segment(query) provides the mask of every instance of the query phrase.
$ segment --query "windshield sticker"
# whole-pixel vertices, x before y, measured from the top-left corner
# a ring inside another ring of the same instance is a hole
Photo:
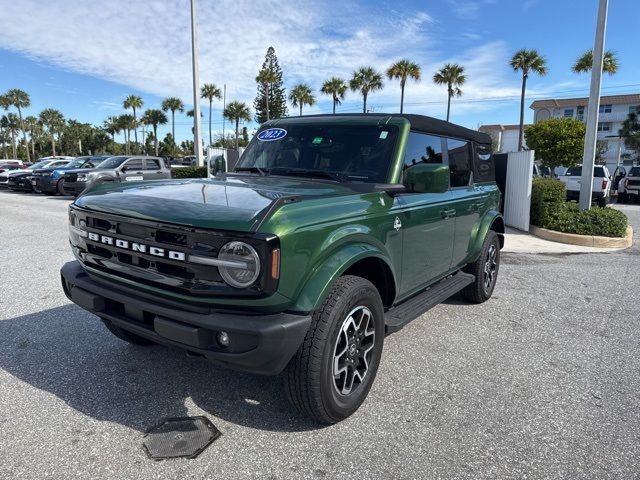
[[[274,141],[279,140],[283,138],[287,135],[287,130],[280,128],[269,128],[259,133],[257,137],[259,141]]]
[[[321,137],[315,137],[312,142],[312,144],[317,145],[322,143],[323,138]]]
[[[388,135],[388,131],[381,131],[379,138],[384,140],[385,139],[386,139]]]

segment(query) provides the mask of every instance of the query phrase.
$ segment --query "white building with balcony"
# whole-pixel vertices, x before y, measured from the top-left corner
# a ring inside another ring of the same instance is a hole
[[[494,144],[494,147],[498,153],[504,153],[517,152],[518,150],[519,124],[512,125],[494,124],[480,126],[478,130],[490,135]],[[524,146],[526,149],[526,139],[523,138]],[[525,131],[529,125],[525,123],[524,127]]]
[[[634,161],[638,161],[636,152],[626,149],[623,141],[618,137],[618,133],[629,113],[635,111],[640,112],[640,94],[601,96],[600,101],[597,135],[598,140],[606,141],[607,151],[603,155],[606,163],[611,173],[615,171],[619,148],[621,156],[621,164],[632,165]],[[529,107],[534,110],[534,123],[551,118],[566,117],[586,121],[588,98],[567,98],[563,99],[552,99],[536,100]]]

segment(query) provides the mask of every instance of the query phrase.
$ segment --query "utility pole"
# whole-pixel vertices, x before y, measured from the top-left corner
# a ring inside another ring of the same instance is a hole
[[[580,202],[580,210],[588,210],[591,206],[595,157],[599,111],[601,83],[608,4],[608,0],[599,0],[599,4],[597,20],[595,42],[593,52],[593,60],[591,72],[591,78],[590,93],[587,112],[586,133],[584,145],[584,150],[581,179]]]
[[[226,82],[223,86],[223,114],[222,135],[222,144],[223,148],[227,148],[225,146],[225,127],[226,121],[225,117],[224,112],[226,108]]]
[[[191,0],[191,17],[192,57],[193,79],[194,114],[194,147],[197,164],[199,167],[204,165],[202,153],[201,142],[200,107],[199,76],[198,62],[196,13],[195,10],[195,0]]]

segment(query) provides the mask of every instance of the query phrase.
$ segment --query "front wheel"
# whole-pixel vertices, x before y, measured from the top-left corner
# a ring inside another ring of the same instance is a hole
[[[462,290],[462,294],[465,299],[476,303],[480,303],[484,302],[490,298],[496,285],[500,262],[500,243],[496,232],[490,230],[487,234],[480,254],[476,261],[467,265],[465,271],[475,276],[475,281]]]
[[[320,308],[313,314],[312,323],[302,344],[288,365],[285,374],[285,390],[290,402],[303,414],[323,423],[334,424],[353,414],[364,401],[374,381],[382,354],[384,335],[384,319],[383,306],[379,293],[372,283],[357,276],[343,276],[337,280],[331,292]]]

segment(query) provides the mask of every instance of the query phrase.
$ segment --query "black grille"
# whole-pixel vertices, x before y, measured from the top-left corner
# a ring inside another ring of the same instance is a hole
[[[64,176],[64,181],[67,182],[76,182],[77,180],[77,174],[75,173],[66,173]]]
[[[131,219],[130,218],[91,212],[71,207],[70,220],[74,226],[100,236],[98,240],[76,237],[75,253],[84,264],[97,270],[151,286],[158,287],[179,293],[195,295],[244,296],[264,296],[274,292],[278,281],[265,277],[250,289],[234,289],[225,283],[216,267],[188,262],[189,253],[215,258],[220,248],[231,239],[240,239],[249,243],[258,251],[263,262],[261,270],[265,271],[271,249],[277,241],[275,237],[203,230]],[[185,254],[187,261],[175,260],[165,256],[157,256],[127,248],[118,247],[113,239],[112,244],[104,243],[102,236],[147,246]]]
[[[636,186],[640,185],[640,180],[631,180],[631,179],[628,181],[628,185],[631,185]]]

